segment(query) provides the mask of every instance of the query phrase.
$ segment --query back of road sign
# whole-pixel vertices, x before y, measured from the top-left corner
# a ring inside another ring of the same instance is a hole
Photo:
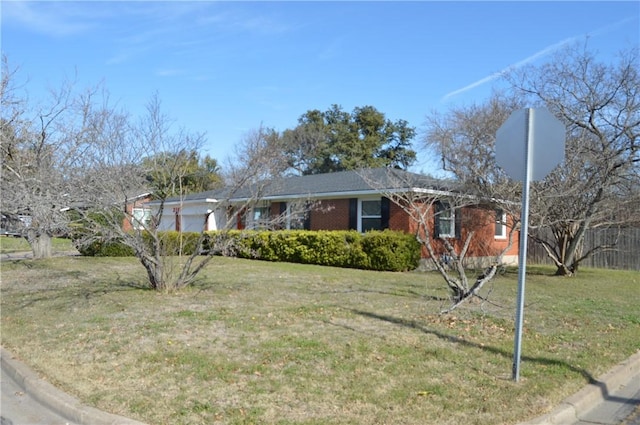
[[[563,160],[565,147],[565,126],[546,109],[527,108],[513,112],[496,133],[496,141],[495,148],[497,164],[511,177],[516,180],[524,181],[527,168],[527,151],[531,157],[529,161],[531,181],[542,180]]]

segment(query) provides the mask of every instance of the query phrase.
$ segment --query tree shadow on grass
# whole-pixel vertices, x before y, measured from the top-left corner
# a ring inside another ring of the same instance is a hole
[[[424,284],[413,284],[403,285],[397,288],[381,289],[373,288],[366,285],[359,285],[355,284],[345,289],[331,289],[315,291],[321,294],[347,294],[352,293],[375,294],[397,297],[411,298],[434,301],[448,301],[449,298],[424,293]]]
[[[454,336],[434,329],[430,329],[416,321],[359,310],[351,309],[353,313],[361,316],[383,321],[404,327],[411,328],[447,341],[474,348],[490,352],[506,358],[513,358],[513,353],[494,347],[483,345]],[[615,402],[624,403],[640,403],[640,400],[631,399],[624,397],[619,397],[612,395],[606,383],[595,378],[590,372],[583,368],[575,366],[565,361],[551,358],[527,356],[522,356],[521,360],[548,366],[560,366],[583,376],[587,384],[590,384],[598,387],[604,399]]]
[[[389,290],[389,291],[371,289],[361,288],[352,288],[354,289],[341,290],[321,291],[317,291],[318,293],[325,294],[348,294],[353,293],[376,294],[388,296],[412,298],[435,301],[447,301],[449,298],[440,297],[432,295],[424,295],[423,293],[414,290],[394,291]]]
[[[79,299],[88,300],[101,297],[111,293],[130,291],[151,291],[151,288],[135,281],[123,279],[118,275],[113,279],[89,282],[81,284],[58,287],[54,287],[39,289],[36,295],[32,294],[25,299],[20,305],[21,308],[28,307],[43,302],[59,301],[72,303]]]

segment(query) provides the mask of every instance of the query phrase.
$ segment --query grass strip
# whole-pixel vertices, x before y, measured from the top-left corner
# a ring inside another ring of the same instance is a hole
[[[491,302],[468,304],[448,315],[436,314],[447,302],[443,281],[434,273],[390,273],[223,258],[216,259],[195,285],[175,294],[158,294],[144,286],[144,272],[133,258],[61,257],[38,261],[20,260],[2,262],[2,344],[56,385],[94,407],[154,424],[363,424],[386,423],[421,424],[511,424],[548,411],[564,398],[640,348],[640,311],[637,305],[640,276],[637,272],[585,269],[575,278],[553,277],[551,268],[529,267],[520,383],[511,382],[511,370],[517,274],[513,269],[485,288]]]

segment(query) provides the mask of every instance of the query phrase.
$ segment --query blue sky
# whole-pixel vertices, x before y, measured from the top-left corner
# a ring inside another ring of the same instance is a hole
[[[298,117],[311,109],[327,110],[331,104],[340,104],[345,111],[371,104],[392,120],[405,119],[420,132],[426,115],[434,111],[447,112],[448,107],[486,100],[499,71],[529,63],[542,64],[555,51],[571,42],[584,41],[605,60],[610,61],[620,49],[638,45],[640,38],[640,1],[494,2],[475,1],[349,2],[294,1],[280,2],[145,1],[21,2],[2,0],[1,44],[11,66],[18,67],[32,99],[38,99],[51,87],[58,87],[65,77],[76,78],[80,89],[103,81],[113,100],[134,113],[141,113],[148,99],[157,91],[165,112],[188,130],[206,133],[208,141],[204,151],[222,162],[247,132],[262,125],[280,130],[296,127]],[[416,168],[430,172],[430,160],[422,155]]]

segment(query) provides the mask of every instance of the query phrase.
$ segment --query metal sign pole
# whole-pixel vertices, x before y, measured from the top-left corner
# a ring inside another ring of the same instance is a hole
[[[519,379],[522,336],[524,308],[525,287],[528,231],[529,199],[529,190],[531,178],[534,140],[533,124],[534,116],[534,110],[528,107],[525,121],[527,126],[526,132],[525,153],[525,166],[523,184],[519,256],[518,287],[515,326],[514,351],[514,355],[512,371],[512,379],[517,382]]]
[[[496,133],[496,144],[495,148],[496,162],[511,178],[523,181],[522,204],[520,237],[518,287],[515,332],[513,370],[513,380],[517,382],[519,378],[525,290],[529,205],[529,191],[531,181],[541,180],[559,164],[564,157],[565,139],[565,126],[547,110],[541,109],[526,108],[513,112]]]

